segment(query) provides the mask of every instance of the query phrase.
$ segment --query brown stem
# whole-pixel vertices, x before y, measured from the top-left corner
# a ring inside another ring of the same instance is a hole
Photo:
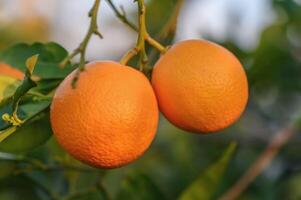
[[[262,153],[249,168],[241,178],[226,192],[223,196],[218,199],[220,200],[233,200],[239,197],[248,187],[271,163],[280,150],[293,136],[295,132],[295,128],[292,124],[277,133],[274,137],[270,143]]]
[[[124,10],[120,11],[119,10],[113,2],[112,0],[106,0],[111,8],[115,14],[124,24],[128,25],[128,27],[137,32],[138,32],[138,29],[136,25],[129,21]]]
[[[94,4],[90,11],[88,16],[90,17],[90,25],[88,30],[83,40],[80,44],[78,48],[77,48],[68,56],[64,59],[60,65],[63,68],[69,63],[71,59],[78,55],[80,55],[80,60],[79,64],[78,69],[73,80],[72,81],[72,86],[75,87],[80,75],[80,74],[84,69],[86,61],[86,50],[90,40],[93,35],[97,35],[101,38],[103,38],[102,34],[99,32],[97,23],[98,13],[100,6],[101,0],[95,0]]]

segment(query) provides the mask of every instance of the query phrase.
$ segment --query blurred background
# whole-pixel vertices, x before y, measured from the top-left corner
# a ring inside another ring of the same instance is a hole
[[[163,40],[159,34],[167,23],[178,0],[148,0],[147,23],[150,33],[166,44],[192,38],[201,38],[213,40],[225,46],[240,58],[247,72],[250,85],[250,99],[247,109],[240,120],[234,125],[220,133],[209,135],[197,135],[183,132],[173,126],[161,116],[158,134],[152,146],[146,154],[136,162],[120,169],[105,171],[56,170],[52,171],[41,171],[30,170],[18,173],[14,172],[15,162],[0,161],[0,199],[50,199],[47,189],[52,188],[50,193],[65,194],[92,186],[96,179],[101,178],[104,187],[112,198],[122,199],[136,199],[121,190],[125,187],[139,188],[140,193],[152,193],[152,195],[137,199],[155,199],[154,194],[158,194],[157,199],[175,199],[212,163],[216,161],[231,141],[238,141],[238,146],[216,195],[223,194],[243,173],[264,149],[276,132],[294,120],[301,112],[301,0],[185,0],[179,15],[177,31],[175,35]],[[0,0],[0,50],[18,42],[49,41],[56,41],[70,51],[76,48],[86,33],[89,23],[87,14],[94,0]],[[239,198],[243,200],[301,200],[301,137],[298,132],[294,137],[282,150],[272,163]],[[119,60],[123,54],[135,44],[136,34],[119,20],[115,16],[105,0],[103,0],[99,18],[99,28],[105,39],[92,38],[87,54],[88,60],[103,59]],[[48,162],[72,163],[81,166],[58,147],[53,137],[45,145],[26,154]],[[115,0],[116,5],[122,5],[129,18],[135,23],[136,7],[132,0]],[[74,196],[69,199],[103,199],[102,195],[88,190],[87,194]],[[147,186],[153,190],[145,191],[143,184]]]

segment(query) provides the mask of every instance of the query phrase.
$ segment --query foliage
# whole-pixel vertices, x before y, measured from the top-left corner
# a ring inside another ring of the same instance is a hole
[[[56,43],[52,42],[44,44],[40,43],[35,43],[31,45],[26,44],[22,43],[14,45],[8,48],[3,50],[0,54],[0,59],[1,61],[10,65],[24,72],[26,71],[25,61],[30,57],[34,55],[39,55],[39,59],[37,65],[35,69],[34,74],[42,79],[61,79],[71,72],[74,68],[68,66],[62,69],[59,65],[68,54],[68,53],[63,47]]]
[[[208,200],[212,199],[217,190],[217,189],[225,171],[229,161],[230,160],[235,148],[236,144],[232,143],[225,151],[221,158],[213,164],[207,169],[203,172],[201,174],[180,196],[180,200],[184,200],[197,199]]]

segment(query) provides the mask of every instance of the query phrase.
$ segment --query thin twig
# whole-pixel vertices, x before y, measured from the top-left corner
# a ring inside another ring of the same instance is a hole
[[[166,47],[165,47],[156,40],[155,39],[151,37],[147,34],[145,37],[145,40],[151,45],[155,47],[156,47],[157,51],[158,49],[160,53],[165,53],[167,51]]]
[[[76,74],[72,84],[75,86],[80,74],[84,69],[84,68],[86,61],[85,57],[86,55],[86,50],[89,42],[92,36],[95,35],[99,36],[102,40],[103,37],[100,32],[99,32],[97,23],[98,13],[100,5],[101,0],[95,0],[95,2],[93,6],[89,12],[89,15],[87,15],[91,18],[90,25],[88,31],[83,40],[80,44],[78,48],[75,49],[69,56],[65,58],[61,64],[62,67],[66,66],[70,61],[73,58],[77,55],[80,54],[80,58],[79,69]]]
[[[147,35],[147,33],[145,21],[146,8],[145,5],[144,0],[137,0],[138,6],[138,17],[139,25],[137,42],[135,47],[126,53],[123,57],[120,62],[121,64],[126,65],[129,61],[130,59],[139,54],[139,67],[140,71],[143,71],[144,65],[148,62],[148,58],[146,53],[145,44],[145,35]]]
[[[111,8],[112,8],[113,11],[118,18],[130,28],[135,31],[138,32],[138,27],[133,23],[129,21],[126,15],[126,13],[123,8],[124,7],[121,7],[121,11],[119,11],[119,10],[116,6],[112,1],[113,0],[106,0]]]
[[[248,187],[271,163],[280,150],[293,136],[296,131],[297,126],[296,128],[294,125],[290,125],[277,133],[270,143],[262,153],[249,168],[241,178],[226,192],[223,196],[218,199],[220,200],[233,200],[239,197]]]
[[[146,16],[146,8],[144,0],[137,0],[138,6],[138,16],[139,21],[138,36],[137,42],[135,47],[126,53],[121,60],[120,63],[126,65],[134,56],[139,55],[139,67],[140,71],[143,71],[145,66],[148,62],[148,57],[146,51],[145,41],[146,41],[162,53],[166,53],[166,48],[150,36],[147,31],[145,18]],[[136,30],[127,19],[125,14],[123,11],[123,14],[119,12],[116,8],[116,6],[111,6],[113,10],[113,11],[117,12],[116,15],[125,23],[134,30]],[[107,0],[110,2],[110,5],[114,5],[112,1]]]
[[[147,42],[161,53],[165,53],[166,52],[166,48],[161,44],[149,35],[146,29],[145,16],[146,9],[144,1],[138,0],[137,0],[138,4],[139,26],[140,27],[138,27],[127,18],[126,13],[123,9],[123,7],[121,7],[121,11],[119,10],[112,0],[106,0],[113,11],[118,18],[125,24],[134,31],[138,32],[139,33],[138,40],[136,47],[127,52],[127,53],[121,60],[121,64],[126,64],[133,57],[139,54],[140,52],[140,62],[142,63],[142,67],[148,59],[147,58],[146,53],[143,52],[145,48],[146,47],[142,47],[145,46],[145,41]],[[140,65],[140,69],[141,71],[141,67]]]

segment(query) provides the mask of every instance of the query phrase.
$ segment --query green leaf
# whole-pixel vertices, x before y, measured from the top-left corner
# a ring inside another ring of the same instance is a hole
[[[37,54],[31,57],[26,60],[26,67],[30,74],[31,75],[32,75],[35,67],[37,63],[39,55]]]
[[[11,175],[2,181],[0,183],[0,199],[3,200],[18,200],[22,199],[29,200],[34,200],[41,199],[43,198],[39,198],[36,185],[30,180],[27,178],[28,177]]]
[[[5,50],[0,53],[0,60],[24,72],[26,71],[26,60],[30,57],[39,54],[39,59],[36,66],[34,74],[42,79],[51,79],[64,78],[75,68],[68,65],[63,69],[58,65],[63,61],[65,57],[67,57],[68,53],[63,47],[58,44],[52,42],[44,44],[40,43],[35,43],[31,45],[25,44],[23,43],[17,44]]]
[[[10,124],[15,125],[13,122],[15,119],[20,117],[25,120],[17,125],[21,125],[26,120],[28,120],[32,118],[39,113],[46,109],[50,105],[51,101],[51,97],[46,96],[42,94],[37,91],[28,91],[32,88],[36,86],[35,82],[31,80],[31,75],[27,72],[25,78],[21,84],[17,81],[18,85],[15,83],[14,79],[8,78],[10,77],[0,76],[0,79],[4,84],[0,86],[0,92],[3,93],[0,105],[0,116],[4,117],[5,115],[5,120],[0,119],[0,130],[3,131],[8,128]],[[3,136],[6,136],[8,129]],[[9,113],[13,113],[11,117]]]
[[[128,176],[128,177],[122,184],[121,189],[118,195],[117,200],[142,200],[140,199],[147,200],[151,200],[158,199],[162,200],[166,199],[165,195],[164,195],[155,183],[147,176],[143,174],[139,173],[135,173]]]
[[[34,69],[34,65],[32,66],[28,66],[28,69],[26,70],[25,77],[21,84],[19,85],[15,91],[14,95],[12,97],[12,109],[13,111],[11,115],[10,115],[7,113],[5,113],[2,117],[3,120],[10,123],[11,125],[16,126],[20,126],[20,125],[25,122],[19,118],[18,114],[18,110],[19,104],[22,98],[27,94],[29,90],[37,86],[36,82],[32,80],[32,72]],[[30,65],[34,64],[33,63],[35,59],[35,57],[30,57],[26,62],[27,63]],[[34,59],[32,62],[31,60],[32,58]]]
[[[50,98],[46,99],[40,100],[35,96],[25,96],[27,97],[22,99],[25,101],[21,101],[19,106],[18,109],[18,116],[23,119],[27,120],[32,118],[36,115],[42,112],[47,111],[47,108],[50,106],[51,100]],[[11,113],[13,112],[12,107],[12,103],[11,101],[4,104],[0,105],[0,116],[4,116],[2,115],[6,113]],[[9,127],[10,124],[6,122],[0,117],[0,131],[2,131]]]
[[[223,155],[214,163],[210,166],[203,172],[201,174],[188,188],[184,190],[184,191],[180,196],[179,200],[211,200],[213,196],[217,190],[217,188],[226,169],[234,151],[236,147],[236,143],[231,143],[228,148],[224,151]]]
[[[300,200],[301,198],[301,192],[300,188],[301,182],[301,174],[300,172],[296,172],[289,177],[287,178],[289,179],[284,182],[284,188],[281,188],[283,192],[284,193],[286,198],[292,200]]]
[[[20,101],[21,98],[26,95],[29,90],[37,86],[36,82],[34,82],[31,78],[26,76],[21,85],[19,85],[15,92],[14,96],[13,97],[13,101],[15,105],[18,101]]]
[[[3,131],[0,131],[0,143],[8,137],[13,133],[15,132],[17,128],[14,126],[12,127],[11,127]]]
[[[12,106],[11,102],[6,103],[8,104],[2,105],[0,107],[0,131],[4,131],[6,129],[10,127],[10,124],[3,120],[3,115],[9,113],[10,113],[12,112],[12,108],[11,104]],[[20,112],[19,113],[20,115]]]
[[[146,19],[148,27],[150,34],[155,34],[159,33],[167,22],[168,22],[170,15],[171,12],[166,12],[168,9],[168,11],[172,11],[174,7],[174,0],[161,0],[159,1],[155,0],[151,0],[147,5]],[[152,14],[155,13],[156,13],[156,15]]]
[[[58,88],[58,86],[62,80],[60,79],[42,79],[44,80],[40,80],[37,82],[38,86],[37,87],[32,89],[32,91],[34,91],[44,94],[48,94],[53,91],[57,86]]]
[[[48,106],[49,108],[50,102],[51,104],[50,100],[46,100],[40,101],[31,100],[31,101],[25,103],[21,105],[19,109],[23,112],[26,117],[26,118],[30,118],[35,115],[39,113],[39,112],[47,109]]]
[[[1,75],[0,76],[0,104],[3,102],[1,101],[13,95],[16,89],[20,84],[21,82],[18,80],[7,76]]]
[[[18,116],[26,122],[31,119],[33,118],[40,113],[43,112],[47,111],[47,109],[50,105],[51,101],[51,98],[47,98],[39,99],[39,97],[35,96],[28,95],[23,98],[23,99],[18,107]],[[12,107],[12,101],[9,101],[5,104],[0,104],[0,116],[3,116],[4,114],[11,113],[13,112]],[[10,124],[0,118],[0,131],[2,131],[10,127]]]
[[[0,181],[8,176],[12,174],[15,169],[16,164],[14,162],[5,160],[0,160]]]
[[[30,122],[26,123],[15,131],[14,134],[9,135],[5,140],[0,143],[0,151],[4,152],[15,153],[21,153],[29,151],[33,149],[42,145],[43,144],[51,137],[52,133],[49,117],[49,113],[46,113],[41,116],[37,117]],[[1,142],[1,137],[2,133],[0,136],[0,140]]]
[[[267,90],[273,89],[277,89],[277,92],[282,93],[289,93],[296,92],[301,90],[301,74],[300,61],[298,56],[294,52],[289,50],[295,48],[294,44],[290,41],[287,35],[289,29],[286,27],[294,27],[285,23],[279,23],[271,25],[262,32],[258,47],[250,57],[252,58],[252,65],[248,72],[248,76],[250,81],[250,85],[255,89],[255,92],[259,92],[265,94]]]

